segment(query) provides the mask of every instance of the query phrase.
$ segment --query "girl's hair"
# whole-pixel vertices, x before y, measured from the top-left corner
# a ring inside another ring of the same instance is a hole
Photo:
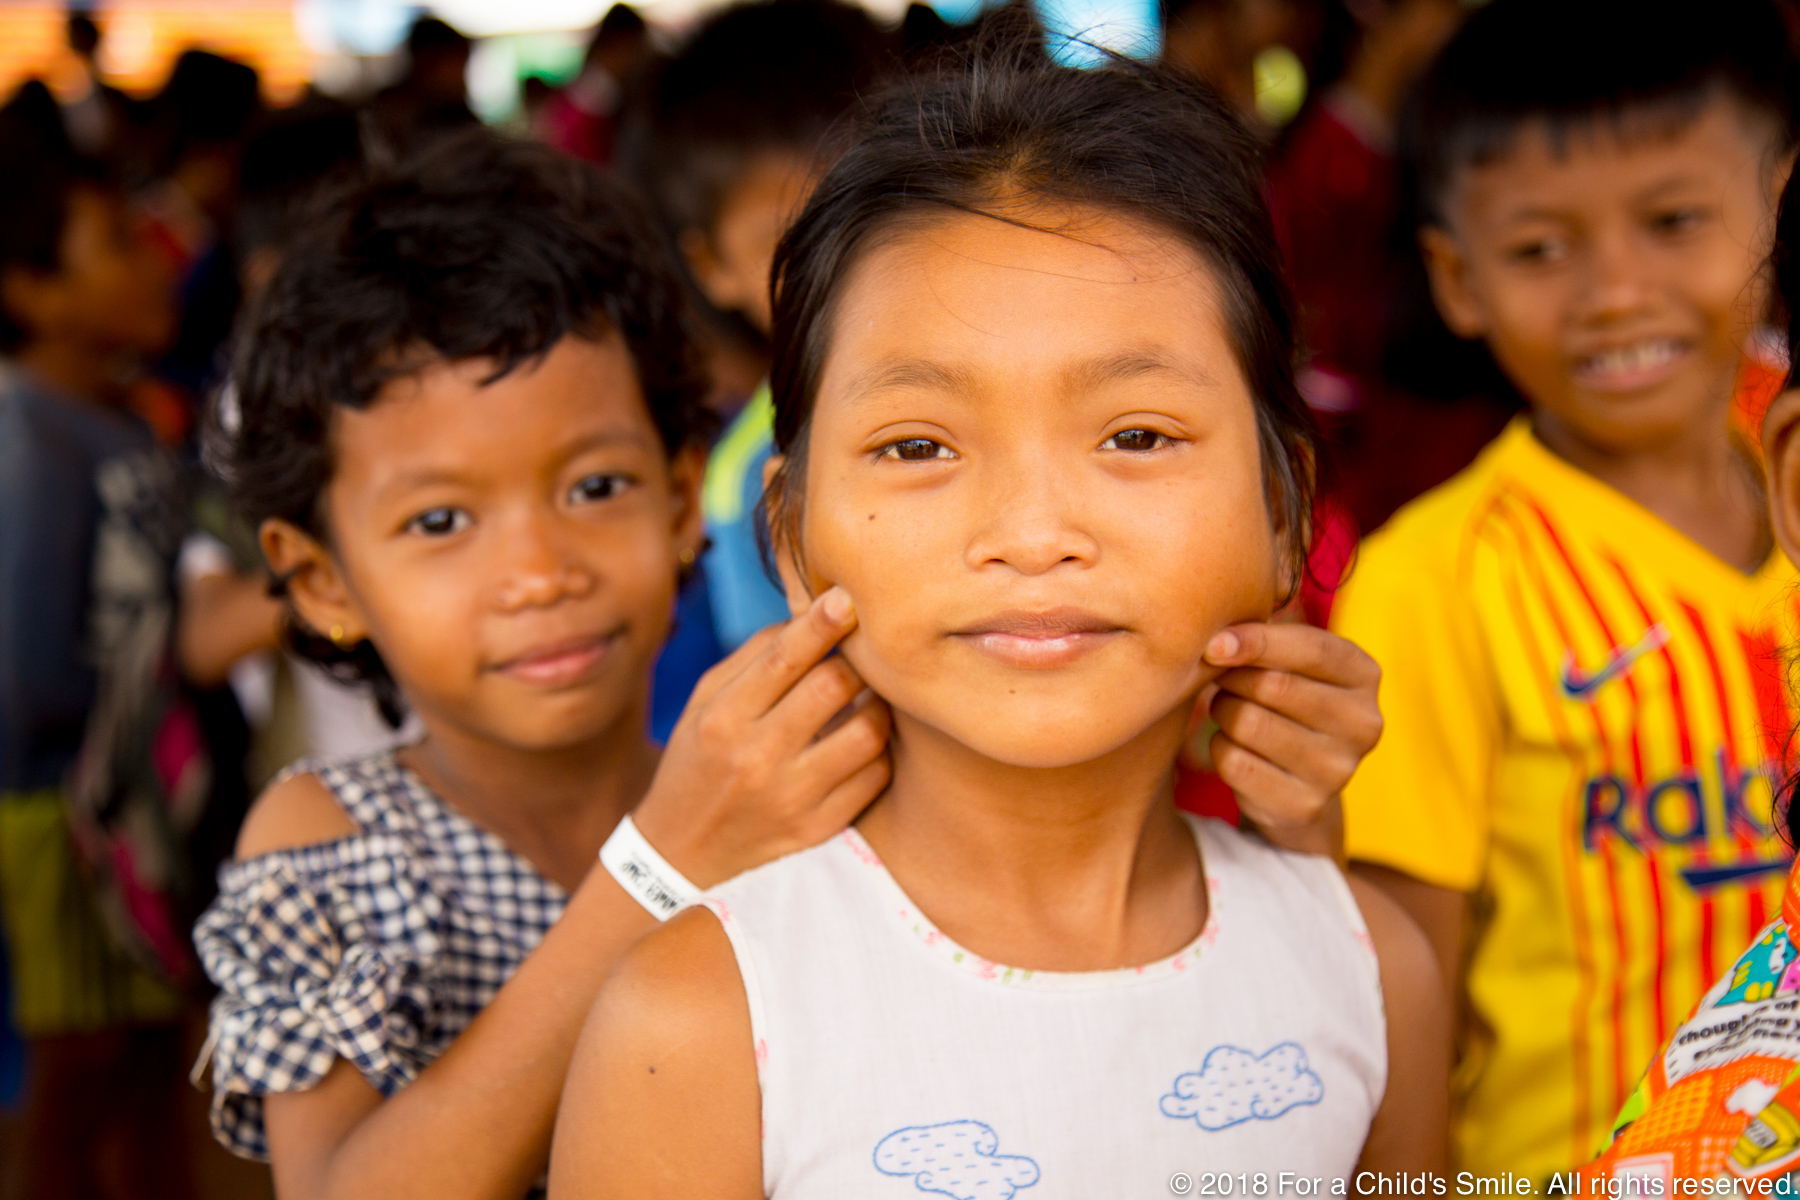
[[[977,213],[1021,224],[1014,214],[1033,201],[1094,206],[1139,219],[1181,238],[1211,266],[1221,294],[1228,335],[1256,407],[1263,473],[1272,515],[1283,530],[1292,584],[1303,578],[1317,461],[1314,421],[1294,381],[1295,336],[1289,291],[1263,195],[1257,141],[1211,92],[1159,68],[1116,58],[1091,71],[1055,66],[1034,41],[1010,38],[997,49],[976,50],[972,61],[900,82],[872,100],[854,141],[831,168],[778,248],[773,267],[774,443],[785,458],[768,495],[771,533],[798,554],[808,430],[833,329],[834,312],[853,267],[880,234],[901,222],[940,213]]]
[[[1786,386],[1792,389],[1800,372],[1793,363],[1794,356],[1800,353],[1800,182],[1791,174],[1781,200],[1771,261],[1776,293],[1777,319],[1785,319],[1790,365]],[[1785,762],[1791,773],[1778,786],[1777,810],[1781,815],[1789,845],[1800,849],[1800,808],[1795,802],[1800,792],[1800,771],[1794,770],[1793,744],[1800,731],[1790,731],[1783,746]],[[1800,665],[1790,657],[1787,670],[1791,676]]]
[[[1771,259],[1775,288],[1776,320],[1784,321],[1790,355],[1790,364],[1786,385],[1790,388],[1796,386],[1796,372],[1792,359],[1795,354],[1800,354],[1800,185],[1791,174],[1780,202]]]
[[[678,274],[636,197],[596,169],[546,148],[475,131],[443,140],[407,163],[376,168],[322,201],[253,309],[238,347],[231,385],[216,412],[210,456],[230,486],[235,507],[253,528],[276,517],[330,545],[321,499],[334,473],[331,433],[337,408],[367,409],[385,385],[440,361],[487,360],[495,365],[489,383],[545,355],[565,336],[591,337],[616,330],[628,350],[652,420],[668,453],[703,442],[711,428],[702,367],[689,331]],[[345,649],[289,621],[292,648],[346,680],[371,683],[384,712],[397,721],[399,695],[376,649],[366,642]]]

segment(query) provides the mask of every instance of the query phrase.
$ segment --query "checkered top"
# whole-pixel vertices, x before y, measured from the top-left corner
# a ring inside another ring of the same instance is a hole
[[[207,973],[221,990],[211,1010],[213,1130],[220,1143],[241,1156],[267,1160],[262,1096],[314,1087],[340,1057],[350,1062],[386,1097],[406,1086],[470,1024],[561,914],[569,896],[496,837],[450,807],[389,752],[333,765],[298,763],[289,773],[312,771],[332,792],[360,831],[337,841],[279,851],[221,868],[219,897],[196,925],[195,939]]]

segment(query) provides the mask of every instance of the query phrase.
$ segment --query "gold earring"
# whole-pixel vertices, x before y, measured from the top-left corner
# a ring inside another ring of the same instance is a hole
[[[691,568],[694,564],[696,560],[696,552],[691,548],[683,548],[678,554],[678,563],[684,569]]]
[[[328,635],[329,639],[336,645],[341,647],[345,634],[344,627],[340,624],[334,624],[331,628]]]

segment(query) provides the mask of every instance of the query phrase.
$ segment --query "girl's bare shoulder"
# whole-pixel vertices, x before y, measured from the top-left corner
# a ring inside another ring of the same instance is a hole
[[[761,1196],[760,1095],[749,1005],[728,937],[711,912],[690,909],[645,937],[618,963],[601,992],[580,1040],[559,1108],[551,1164],[551,1193],[579,1200],[607,1200],[648,1194],[705,1195],[725,1200],[749,1200]]]
[[[239,862],[281,850],[290,850],[349,837],[358,832],[358,827],[326,785],[313,772],[297,772],[278,780],[262,793],[245,818],[234,851]]]
[[[638,942],[617,964],[603,989],[599,1001],[600,1014],[616,1034],[631,1033],[657,1045],[665,1037],[685,1046],[692,1037],[712,1038],[723,1051],[738,1037],[747,1049],[751,1039],[748,1001],[731,944],[718,918],[710,910],[695,908],[679,914]]]

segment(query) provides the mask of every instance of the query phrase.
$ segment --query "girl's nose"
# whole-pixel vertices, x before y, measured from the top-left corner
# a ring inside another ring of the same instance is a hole
[[[504,612],[550,606],[567,599],[580,598],[591,593],[598,582],[596,575],[587,565],[566,551],[550,531],[533,526],[512,532],[504,540],[505,567],[498,573],[502,582],[496,594],[496,603]]]
[[[965,554],[969,566],[975,570],[997,562],[1027,576],[1040,575],[1064,563],[1091,567],[1099,557],[1099,544],[1080,517],[1081,504],[1067,484],[1068,474],[1050,470],[1047,464],[1034,464],[1031,470],[1013,476],[1012,484],[974,500],[984,510]]]

